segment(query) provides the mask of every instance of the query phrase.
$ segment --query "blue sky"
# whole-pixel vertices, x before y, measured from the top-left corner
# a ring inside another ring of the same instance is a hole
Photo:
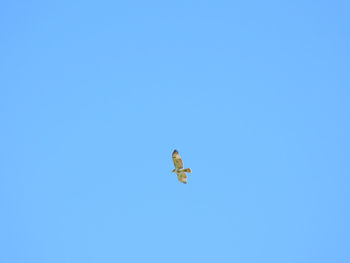
[[[349,194],[350,124],[350,50],[350,4],[346,1],[299,1],[3,1],[0,5],[0,197],[0,262],[60,262],[285,262],[350,262]],[[187,185],[180,184],[172,171],[171,152],[178,148],[186,166],[192,169]]]

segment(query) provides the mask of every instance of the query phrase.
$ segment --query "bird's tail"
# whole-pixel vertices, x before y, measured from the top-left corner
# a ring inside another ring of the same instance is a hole
[[[190,168],[187,168],[182,171],[184,172],[191,173],[192,172]]]

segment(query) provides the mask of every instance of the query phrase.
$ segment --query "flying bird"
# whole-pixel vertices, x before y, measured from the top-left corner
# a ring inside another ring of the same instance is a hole
[[[189,173],[191,173],[192,172],[190,168],[188,168],[184,169],[183,162],[177,150],[174,150],[172,157],[174,164],[175,168],[172,172],[177,174],[178,180],[183,183],[186,184],[187,182],[187,177],[186,172]]]

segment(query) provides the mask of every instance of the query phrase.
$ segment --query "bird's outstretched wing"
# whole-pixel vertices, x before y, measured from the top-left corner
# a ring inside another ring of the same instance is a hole
[[[178,169],[183,169],[184,165],[183,167],[183,162],[177,150],[174,150],[174,151],[172,155],[173,160],[175,168]]]
[[[178,180],[183,183],[186,184],[187,184],[187,175],[184,173],[179,173],[178,176]]]

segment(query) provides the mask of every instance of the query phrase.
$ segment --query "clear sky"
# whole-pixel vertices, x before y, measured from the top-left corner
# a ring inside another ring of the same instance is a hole
[[[1,1],[0,9],[0,262],[50,263],[81,262],[210,262],[271,263],[350,262],[350,164],[350,1],[61,1]],[[177,148],[186,166],[192,169],[187,185],[181,184],[172,172],[171,152]]]

